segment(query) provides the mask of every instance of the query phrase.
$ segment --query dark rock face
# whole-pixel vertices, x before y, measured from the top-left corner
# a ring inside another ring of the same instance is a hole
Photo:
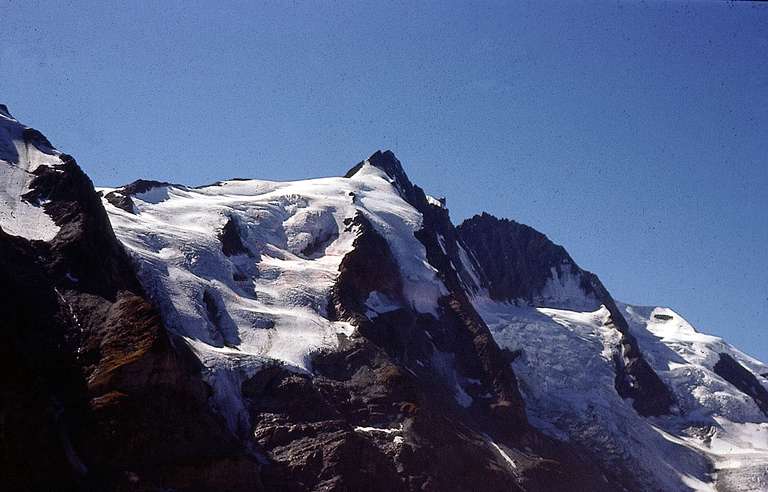
[[[469,248],[479,263],[490,295],[494,300],[533,303],[540,297],[554,269],[561,277],[565,272],[576,277],[585,298],[590,297],[606,307],[610,313],[610,321],[621,334],[621,345],[618,349],[619,356],[615,357],[616,371],[615,389],[624,398],[633,398],[633,407],[642,415],[647,416],[668,414],[674,403],[674,396],[643,357],[636,340],[631,334],[626,320],[609,293],[597,276],[580,268],[562,247],[553,243],[544,235],[529,227],[507,219],[499,219],[485,213],[467,220],[458,227],[459,236]]]
[[[204,490],[225,484],[228,490],[258,490],[258,463],[228,431],[222,420],[208,409],[209,387],[201,380],[199,363],[184,342],[166,333],[156,309],[149,303],[138,282],[129,259],[117,241],[93,185],[70,156],[61,155],[62,164],[55,168],[40,166],[24,200],[46,199],[44,208],[61,229],[52,242],[30,241],[0,232],[0,310],[4,314],[0,340],[0,482],[4,490]],[[51,147],[48,141],[30,132],[29,139],[37,145]]]
[[[642,416],[655,416],[669,414],[676,401],[672,392],[663,382],[643,356],[636,339],[630,332],[628,323],[613,299],[597,276],[589,272],[584,272],[591,287],[602,304],[608,309],[610,316],[609,320],[621,334],[619,353],[621,357],[615,357],[616,375],[615,386],[619,395],[623,398],[633,398],[633,408]]]
[[[762,412],[768,416],[768,391],[757,379],[755,375],[729,355],[725,353],[720,353],[720,357],[713,369],[715,373],[733,385],[741,391],[752,398],[758,406]]]
[[[521,300],[532,302],[540,295],[550,277],[553,267],[560,273],[569,272],[575,264],[563,247],[552,243],[545,235],[528,226],[506,219],[498,219],[486,213],[464,221],[458,228],[460,236],[470,248],[480,264],[487,280],[487,285],[491,298],[499,300]],[[586,283],[581,287],[588,289]]]
[[[104,196],[107,201],[114,206],[123,210],[130,213],[136,213],[135,205],[129,194],[123,194],[120,190],[116,190],[105,194]]]
[[[127,185],[122,188],[123,192],[126,194],[131,195],[144,193],[158,187],[169,186],[173,185],[170,183],[151,180],[138,179]]]
[[[330,317],[351,321],[357,328],[355,336],[344,342],[342,352],[320,356],[313,364],[318,375],[313,382],[321,387],[332,379],[353,393],[340,401],[368,401],[368,408],[348,407],[340,412],[359,426],[398,428],[403,441],[395,449],[373,440],[396,464],[406,490],[475,490],[481,482],[484,490],[556,490],[567,481],[574,490],[622,490],[625,479],[598,469],[569,445],[543,437],[528,424],[523,403],[512,368],[466,295],[468,275],[462,276],[459,237],[444,207],[430,204],[421,189],[411,184],[399,163],[390,152],[377,152],[367,161],[387,173],[402,196],[423,214],[423,227],[416,235],[427,250],[427,258],[450,292],[440,299],[439,317],[414,312],[411,308],[399,309],[370,318],[366,314],[365,301],[374,290],[405,307],[399,270],[385,241],[361,215],[348,222],[360,232],[353,249],[342,261],[339,278],[331,296]],[[507,451],[517,464],[514,470],[493,447],[492,441]],[[471,400],[460,405],[456,396],[458,384]],[[439,361],[449,360],[455,373],[447,375]],[[351,176],[362,167],[361,163],[346,175]],[[383,383],[371,385],[370,377]]]
[[[22,133],[22,136],[25,142],[30,145],[33,145],[40,150],[47,153],[51,153],[53,147],[49,140],[40,132],[38,130],[31,128],[25,128]]]
[[[254,256],[252,252],[245,246],[242,240],[237,222],[234,217],[230,217],[227,221],[219,234],[219,239],[221,240],[223,253],[227,256],[234,256],[240,254],[244,254],[250,256]]]

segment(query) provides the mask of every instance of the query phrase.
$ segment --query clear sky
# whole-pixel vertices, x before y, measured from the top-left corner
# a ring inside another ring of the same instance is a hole
[[[0,0],[0,98],[20,120],[43,131],[57,147],[74,155],[98,185],[118,185],[143,177],[197,185],[233,176],[288,180],[338,174],[378,149],[393,149],[413,179],[433,195],[446,195],[455,222],[483,210],[532,225],[566,247],[581,266],[597,272],[617,299],[635,303],[668,305],[680,311],[702,331],[721,335],[747,352],[768,361],[768,4],[709,2],[680,3],[560,2],[269,2],[168,2],[41,2]]]

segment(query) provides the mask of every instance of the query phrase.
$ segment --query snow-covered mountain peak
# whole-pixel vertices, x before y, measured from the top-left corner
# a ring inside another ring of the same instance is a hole
[[[367,165],[379,169],[392,179],[401,179],[405,182],[410,183],[402,165],[395,155],[390,149],[384,151],[378,150],[369,157],[351,168],[344,176],[348,178],[353,177],[362,167]]]
[[[21,347],[19,368],[42,354],[54,354],[55,365],[40,364],[40,376],[53,391],[22,400],[58,422],[40,421],[56,431],[54,441],[69,434],[47,400],[65,406],[65,424],[92,422],[65,445],[59,461],[102,491],[130,482],[177,489],[276,490],[474,490],[480,482],[485,490],[714,490],[763,490],[768,455],[768,367],[717,337],[699,333],[676,310],[617,303],[597,276],[580,268],[565,249],[531,227],[483,213],[455,228],[443,200],[429,196],[411,181],[394,153],[377,151],[343,176],[285,182],[235,178],[200,187],[145,180],[97,191],[71,157],[58,153],[41,134],[18,123],[3,106],[0,113],[0,285],[6,289],[0,299],[12,327],[8,347]],[[25,427],[13,434],[18,441],[48,442]],[[58,365],[66,363],[66,385],[60,385]]]
[[[136,260],[139,275],[148,293],[158,303],[168,328],[190,340],[209,370],[220,408],[229,408],[230,419],[242,412],[231,390],[232,381],[251,376],[265,364],[279,362],[300,371],[312,371],[312,357],[316,352],[336,348],[340,337],[352,335],[352,326],[344,321],[330,321],[325,309],[341,263],[359,232],[351,223],[361,213],[387,241],[402,272],[404,301],[418,312],[436,313],[438,299],[445,291],[414,233],[422,227],[422,216],[402,198],[392,179],[383,169],[366,162],[351,177],[323,178],[289,182],[254,180],[231,180],[197,188],[141,180],[119,189],[102,189],[104,204],[116,234]],[[374,311],[383,309],[374,295],[370,308]]]
[[[383,151],[378,150],[367,159],[359,163],[348,171],[345,176],[349,178],[353,177],[359,173],[372,173],[374,169],[384,173],[388,180],[399,193],[401,197],[412,205],[418,208],[419,196],[419,189],[413,185],[406,173],[402,165],[393,152],[389,150]]]

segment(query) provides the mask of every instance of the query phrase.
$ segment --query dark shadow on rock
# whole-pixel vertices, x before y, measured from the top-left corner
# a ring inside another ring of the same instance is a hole
[[[720,358],[713,368],[714,372],[737,388],[743,393],[751,397],[763,413],[768,417],[768,391],[757,379],[754,374],[728,354],[724,353],[720,353]]]
[[[256,253],[255,253],[243,243],[241,229],[238,220],[235,216],[229,216],[221,231],[218,233],[218,237],[221,242],[223,252],[227,257],[242,254],[246,255],[252,258],[257,258],[256,262],[261,260]]]
[[[203,301],[206,307],[208,319],[215,329],[215,335],[214,339],[219,338],[223,340],[224,345],[231,347],[237,347],[241,342],[237,325],[226,310],[225,304],[220,293],[214,289],[206,289],[203,294]]]
[[[48,155],[55,155],[56,153],[55,149],[48,139],[42,133],[35,129],[31,128],[25,128],[22,133],[25,144],[34,146],[39,151]]]

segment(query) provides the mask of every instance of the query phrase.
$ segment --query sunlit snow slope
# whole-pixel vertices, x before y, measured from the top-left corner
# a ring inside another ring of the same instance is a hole
[[[513,364],[521,384],[530,418],[535,425],[554,436],[579,442],[597,451],[609,464],[636,470],[650,489],[685,490],[720,490],[759,491],[768,489],[768,419],[752,398],[714,372],[721,353],[728,354],[756,375],[768,374],[768,366],[740,352],[719,338],[698,333],[678,314],[669,309],[620,305],[644,354],[664,381],[673,391],[678,404],[672,415],[653,418],[642,418],[614,390],[613,351],[618,342],[618,334],[607,322],[609,313],[604,306],[591,310],[538,307],[532,305],[496,302],[481,295],[475,298],[475,304],[500,345],[518,354]],[[768,383],[764,377],[759,377],[761,385]]]
[[[159,185],[132,196],[133,210],[123,210],[103,200],[117,236],[136,259],[139,275],[150,296],[159,305],[167,327],[188,339],[209,371],[220,409],[237,426],[245,425],[243,411],[238,400],[240,382],[265,364],[281,363],[300,371],[311,371],[310,357],[314,351],[337,346],[338,337],[351,334],[352,326],[344,322],[331,322],[325,317],[330,291],[343,257],[349,251],[357,232],[348,225],[357,213],[363,214],[388,241],[402,270],[405,296],[417,311],[434,312],[444,288],[425,258],[425,250],[413,233],[421,227],[421,217],[396,191],[386,174],[368,164],[352,178],[325,178],[294,182],[233,180],[199,188]],[[370,300],[370,310],[383,309],[378,299]],[[102,189],[104,195],[114,190]]]
[[[54,150],[46,140],[35,131],[20,124],[4,107],[0,107],[0,227],[9,234],[31,239],[50,241],[60,230],[43,209],[44,204],[37,201],[24,199],[24,195],[30,191],[30,184],[35,177],[35,170],[42,166],[51,167],[62,164],[58,151]]]
[[[724,358],[730,358],[751,373],[762,387],[768,386],[768,366],[738,350],[718,337],[699,333],[679,314],[669,308],[623,305],[630,325],[650,363],[675,392],[681,414],[658,423],[668,434],[664,437],[676,436],[711,459],[714,465],[719,490],[761,491],[768,490],[768,419],[756,400],[730,382],[728,373],[718,366]]]

